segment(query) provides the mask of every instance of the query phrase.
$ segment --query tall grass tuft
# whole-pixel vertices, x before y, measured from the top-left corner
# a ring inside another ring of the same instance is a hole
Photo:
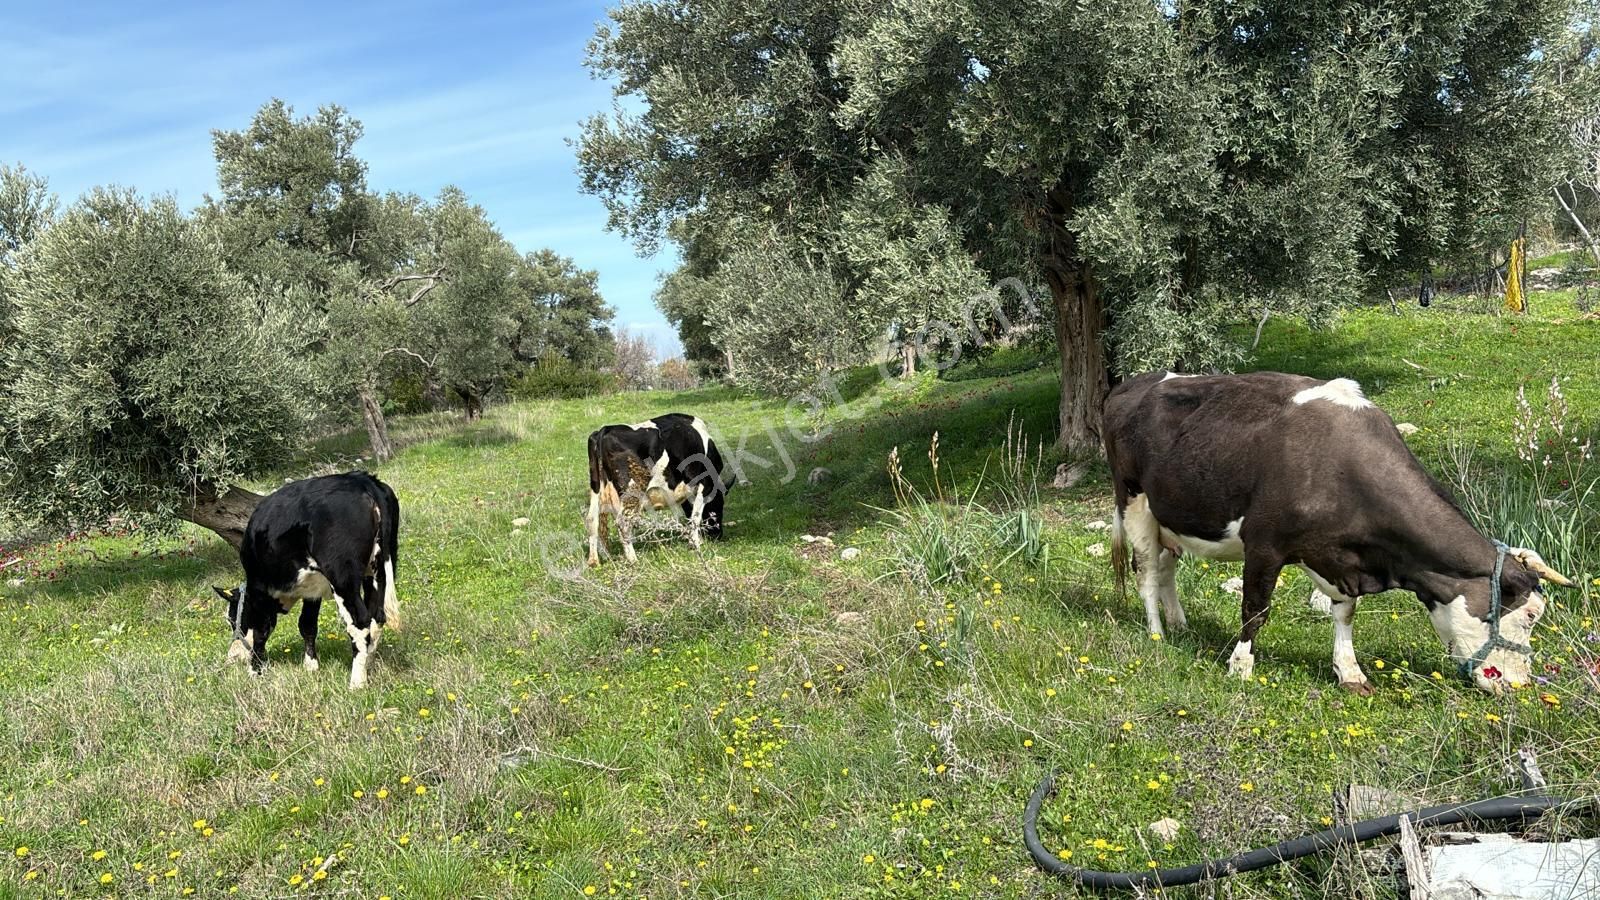
[[[1049,553],[1040,512],[1039,475],[1043,467],[1043,448],[1032,445],[1014,422],[1009,424],[994,486],[997,499],[992,509],[977,500],[984,477],[964,496],[951,475],[941,472],[938,433],[934,433],[928,453],[932,474],[926,490],[919,488],[905,476],[898,446],[891,451],[886,462],[896,505],[891,509],[880,509],[891,525],[887,539],[891,573],[930,589],[962,580],[984,564],[994,568],[1016,561],[1039,568],[1048,565]]]
[[[1512,545],[1534,549],[1557,569],[1571,576],[1582,576],[1593,570],[1593,562],[1600,554],[1600,465],[1594,464],[1594,435],[1581,435],[1571,416],[1558,379],[1553,378],[1547,389],[1543,410],[1536,410],[1521,387],[1518,391],[1516,420],[1512,431],[1516,466],[1483,461],[1477,449],[1461,443],[1450,445],[1446,461],[1451,481],[1465,512],[1481,529]]]

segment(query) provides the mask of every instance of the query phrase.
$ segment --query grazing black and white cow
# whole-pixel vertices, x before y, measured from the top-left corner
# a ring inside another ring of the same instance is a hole
[[[332,598],[353,646],[350,688],[364,687],[369,659],[378,643],[381,625],[399,629],[399,610],[394,581],[398,545],[399,503],[390,487],[364,471],[293,481],[263,499],[250,516],[239,552],[246,579],[237,589],[214,589],[228,602],[227,614],[233,635],[229,660],[249,659],[253,672],[264,667],[266,645],[279,617],[303,600],[298,626],[304,643],[304,667],[313,671],[318,668],[316,640],[321,601]]]
[[[1112,556],[1121,585],[1131,549],[1151,634],[1162,635],[1162,611],[1170,628],[1183,628],[1186,620],[1175,586],[1176,558],[1183,553],[1244,563],[1242,625],[1228,668],[1246,680],[1253,675],[1253,642],[1267,615],[1280,570],[1299,564],[1332,602],[1334,629],[1333,667],[1342,687],[1364,696],[1372,691],[1353,650],[1352,625],[1357,597],[1395,589],[1411,590],[1422,601],[1441,640],[1477,686],[1497,694],[1505,684],[1527,684],[1531,676],[1529,637],[1545,606],[1538,579],[1570,585],[1532,550],[1508,548],[1481,535],[1407,447],[1391,418],[1367,399],[1356,382],[1275,373],[1199,376],[1158,372],[1139,375],[1113,388],[1105,405],[1102,434],[1112,475],[1116,506]]]
[[[586,518],[589,540],[588,565],[599,565],[599,548],[608,531],[607,516],[615,516],[626,560],[635,562],[631,518],[646,504],[658,510],[677,505],[688,519],[690,545],[699,548],[702,532],[715,539],[722,535],[724,503],[731,484],[722,478],[723,460],[704,421],[689,414],[671,413],[634,425],[606,425],[588,437],[590,499]]]

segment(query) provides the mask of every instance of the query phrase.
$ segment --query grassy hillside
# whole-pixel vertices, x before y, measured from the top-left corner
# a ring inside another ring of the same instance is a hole
[[[409,897],[1071,895],[1037,873],[1021,847],[1018,817],[1030,788],[1051,767],[1065,773],[1043,823],[1047,841],[1080,864],[1117,870],[1180,864],[1319,828],[1336,787],[1353,781],[1412,791],[1434,802],[1514,788],[1504,763],[1522,745],[1534,747],[1550,780],[1579,794],[1600,791],[1594,531],[1583,531],[1557,555],[1585,587],[1559,593],[1537,640],[1551,683],[1496,700],[1455,681],[1419,604],[1407,594],[1365,599],[1357,616],[1357,650],[1379,693],[1365,700],[1337,691],[1330,669],[1331,623],[1304,605],[1309,586],[1289,575],[1257,649],[1257,684],[1225,677],[1239,603],[1220,586],[1238,567],[1187,561],[1179,572],[1192,630],[1155,643],[1144,632],[1138,599],[1115,596],[1091,521],[1110,518],[1103,469],[1067,493],[1036,487],[1026,465],[1001,463],[1009,423],[1034,440],[1049,437],[1055,403],[1053,372],[1019,366],[1009,375],[884,386],[857,372],[824,411],[707,390],[501,407],[470,428],[438,416],[398,423],[405,450],[381,471],[404,505],[399,584],[407,630],[384,636],[365,693],[345,690],[349,650],[332,610],[324,610],[321,673],[302,672],[293,620],[280,623],[263,679],[223,665],[228,633],[210,586],[238,580],[237,558],[212,537],[95,536],[31,551],[23,587],[0,586],[0,896]],[[1511,447],[1518,385],[1540,402],[1550,377],[1561,376],[1575,425],[1592,434],[1600,401],[1600,326],[1548,294],[1530,319],[1498,319],[1449,310],[1349,313],[1330,333],[1271,323],[1262,342],[1261,367],[1358,378],[1397,419],[1418,424],[1418,452],[1441,475],[1464,445],[1508,490],[1536,476]],[[582,569],[586,432],[668,410],[696,411],[721,431],[726,453],[744,449],[744,484],[729,497],[727,538],[697,555],[664,527],[635,564]],[[1234,879],[1233,897],[1348,897],[1357,886],[1390,895],[1383,878],[1352,854]],[[1042,549],[988,528],[1021,510],[1044,521]],[[934,505],[900,504],[884,466],[896,446],[908,481]],[[1168,816],[1184,825],[1177,840],[1163,845],[1144,826]],[[333,439],[313,455],[336,462],[359,447]],[[926,454],[939,432],[938,474]],[[831,533],[834,547],[800,540]]]

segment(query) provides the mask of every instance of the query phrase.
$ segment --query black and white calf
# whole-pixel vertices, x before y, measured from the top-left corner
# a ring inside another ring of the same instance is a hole
[[[228,603],[227,614],[234,638],[228,655],[231,660],[249,659],[254,672],[264,666],[266,645],[279,617],[303,600],[298,626],[304,643],[304,665],[309,671],[318,669],[316,638],[321,602],[332,597],[353,647],[350,688],[364,687],[368,662],[379,641],[380,626],[399,628],[399,608],[394,584],[399,522],[399,503],[390,487],[364,471],[301,480],[286,485],[262,500],[250,517],[239,553],[246,579],[237,589],[215,589]]]
[[[678,506],[688,519],[690,545],[699,548],[702,532],[713,538],[721,537],[725,497],[731,486],[722,476],[723,460],[704,421],[689,414],[671,413],[634,425],[606,425],[588,437],[590,502],[585,516],[589,540],[588,565],[599,565],[599,548],[608,531],[607,516],[615,516],[627,561],[635,561],[631,519],[646,504],[657,509]]]
[[[1357,597],[1395,589],[1411,590],[1425,604],[1438,636],[1477,686],[1492,692],[1531,680],[1529,638],[1545,606],[1538,580],[1570,585],[1532,550],[1505,548],[1482,536],[1406,446],[1392,419],[1368,400],[1353,380],[1322,381],[1278,372],[1198,377],[1159,372],[1139,375],[1115,387],[1105,405],[1102,434],[1112,475],[1116,506],[1112,557],[1121,583],[1131,549],[1150,632],[1184,628],[1185,616],[1175,588],[1176,558],[1183,553],[1244,562],[1242,625],[1229,670],[1247,679],[1253,675],[1253,640],[1266,619],[1279,573],[1286,565],[1299,565],[1331,600],[1334,626],[1333,668],[1342,686],[1361,695],[1373,692],[1355,657],[1352,626]]]

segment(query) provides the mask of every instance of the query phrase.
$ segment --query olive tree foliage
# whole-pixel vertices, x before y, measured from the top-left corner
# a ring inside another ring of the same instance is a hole
[[[487,397],[504,385],[513,364],[512,337],[518,333],[519,302],[527,298],[519,294],[517,281],[522,259],[494,227],[481,207],[471,203],[463,192],[451,186],[443,190],[430,209],[426,245],[419,255],[427,267],[450,272],[450,276],[416,312],[418,336],[435,378],[461,400],[467,419],[478,418]]]
[[[990,282],[1012,277],[1049,287],[1061,367],[1060,437],[1063,447],[1093,447],[1102,400],[1117,373],[1157,366],[1224,368],[1239,355],[1221,329],[1242,313],[1269,310],[1317,319],[1378,281],[1500,244],[1549,189],[1566,106],[1540,60],[1573,24],[1569,0],[1381,0],[1375,3],[1252,4],[1118,0],[1102,3],[972,0],[721,4],[695,0],[625,0],[591,44],[590,65],[633,104],[588,122],[579,155],[585,187],[609,204],[612,224],[651,250],[673,222],[748,218],[777,229],[844,282],[844,296],[871,312],[894,305],[890,278],[875,300],[869,281],[882,268],[965,287],[962,259]]]
[[[7,277],[16,264],[16,256],[22,248],[37,237],[55,216],[57,200],[49,191],[46,180],[30,173],[23,167],[0,164],[0,369],[3,365],[12,314],[7,295]]]
[[[237,486],[241,478],[286,459],[309,418],[291,379],[283,378],[286,328],[263,312],[224,263],[215,234],[181,212],[170,197],[144,201],[128,190],[94,189],[21,247],[6,275],[13,329],[0,374],[0,513],[16,521],[57,528],[96,523],[113,514],[156,526],[181,517],[211,529],[237,545],[257,496]]]
[[[715,294],[709,306],[707,323],[719,346],[725,347],[735,366],[729,374],[736,383],[752,389],[791,394],[814,384],[819,376],[859,358],[876,332],[859,328],[841,287],[828,268],[813,261],[796,242],[769,231],[763,240],[740,244],[726,257],[712,283]]]
[[[1589,27],[1574,32],[1569,42],[1552,54],[1548,64],[1567,95],[1575,101],[1569,120],[1567,157],[1552,188],[1558,225],[1567,224],[1585,246],[1596,263],[1600,265],[1600,2],[1589,0],[1585,20]]]
[[[598,289],[598,271],[578,268],[573,260],[546,249],[525,254],[516,269],[513,283],[517,299],[515,311],[515,331],[510,341],[514,357],[520,363],[531,364],[553,353],[582,369],[598,369],[610,362],[612,335],[608,323],[615,313],[605,303]]]
[[[375,459],[387,459],[393,452],[382,407],[385,385],[416,362],[404,353],[411,337],[410,310],[446,275],[442,270],[420,270],[416,250],[426,235],[426,205],[413,194],[376,195],[367,188],[365,163],[354,153],[363,126],[339,106],[326,106],[302,118],[280,99],[261,106],[246,129],[213,132],[213,147],[218,166],[219,197],[209,198],[204,213],[221,238],[227,263],[256,294],[262,307],[300,325],[301,390],[327,408],[359,408]]]

